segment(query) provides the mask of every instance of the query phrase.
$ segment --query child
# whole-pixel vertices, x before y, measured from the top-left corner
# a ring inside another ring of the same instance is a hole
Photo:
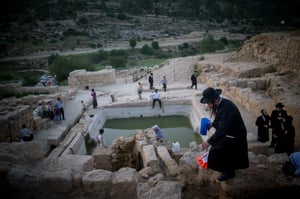
[[[97,141],[98,141],[100,146],[106,148],[107,148],[106,143],[105,145],[105,140],[103,134],[104,134],[104,130],[102,127],[99,131],[99,136],[98,134]]]

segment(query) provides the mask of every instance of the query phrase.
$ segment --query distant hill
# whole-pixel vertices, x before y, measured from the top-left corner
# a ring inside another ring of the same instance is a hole
[[[124,41],[134,38],[140,40],[153,40],[158,38],[176,36],[196,31],[205,31],[213,29],[222,29],[229,32],[257,34],[263,32],[299,29],[300,19],[299,15],[300,1],[288,0],[284,1],[264,0],[241,1],[237,0],[128,0],[32,0],[21,1],[14,0],[4,0],[0,17],[0,57],[26,54],[48,50],[64,50],[78,48],[94,48],[108,45],[113,41],[120,40]]]

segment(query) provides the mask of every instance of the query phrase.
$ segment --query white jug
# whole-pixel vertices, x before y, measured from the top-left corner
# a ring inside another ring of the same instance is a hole
[[[180,145],[178,141],[174,141],[173,143],[172,141],[172,151],[174,152],[178,152],[180,149]]]

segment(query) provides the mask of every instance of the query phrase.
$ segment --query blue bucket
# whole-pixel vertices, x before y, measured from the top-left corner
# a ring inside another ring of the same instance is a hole
[[[199,132],[201,135],[207,135],[207,131],[210,129],[211,121],[207,118],[202,118],[201,121],[200,125]]]

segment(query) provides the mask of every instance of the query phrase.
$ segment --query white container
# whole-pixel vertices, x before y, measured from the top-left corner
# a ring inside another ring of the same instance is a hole
[[[181,151],[180,150],[180,145],[178,141],[174,142],[176,141],[172,142],[172,151],[175,152]]]

